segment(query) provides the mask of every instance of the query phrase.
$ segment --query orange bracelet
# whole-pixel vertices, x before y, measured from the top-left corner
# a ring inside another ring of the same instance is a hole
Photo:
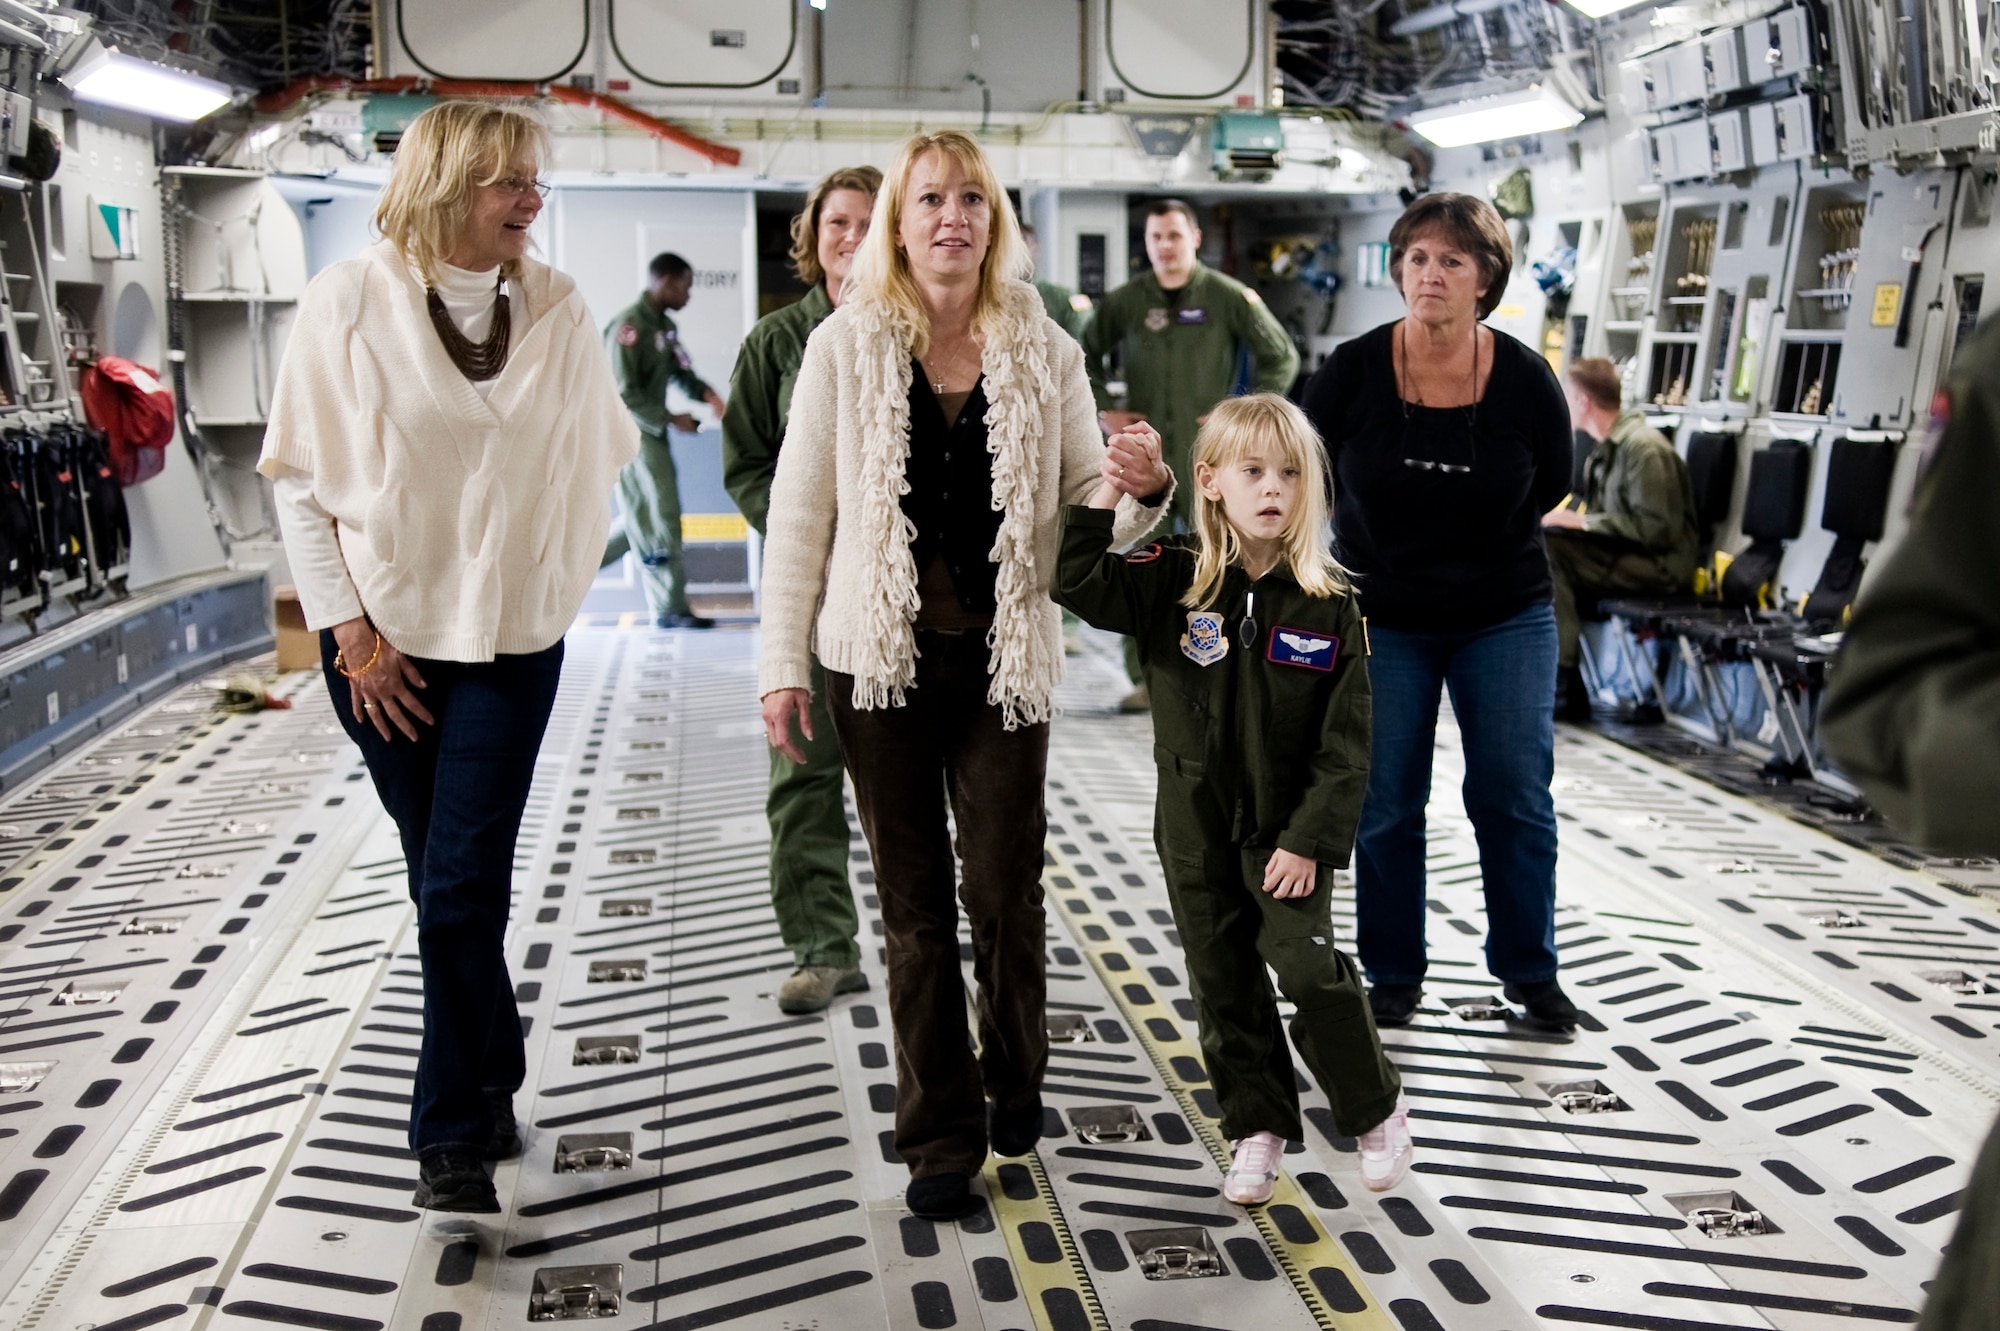
[[[351,679],[356,678],[369,672],[378,662],[383,641],[379,631],[375,631],[374,652],[367,662],[357,670],[347,670],[343,651],[337,651],[334,660],[334,667],[342,676]]]

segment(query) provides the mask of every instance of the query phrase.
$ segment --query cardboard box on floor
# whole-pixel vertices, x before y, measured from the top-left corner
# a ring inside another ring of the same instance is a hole
[[[281,585],[274,590],[274,612],[277,668],[281,671],[316,669],[320,666],[319,635],[307,628],[303,610],[294,585]]]

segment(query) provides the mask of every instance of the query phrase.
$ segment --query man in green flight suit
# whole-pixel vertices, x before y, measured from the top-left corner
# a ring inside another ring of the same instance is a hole
[[[622,471],[617,487],[621,511],[601,561],[601,567],[615,563],[629,551],[639,556],[647,602],[659,628],[711,628],[714,621],[694,614],[687,600],[683,555],[682,516],[675,463],[668,436],[669,425],[687,434],[700,431],[694,416],[667,412],[666,389],[671,382],[689,397],[706,402],[720,420],[726,418],[726,402],[696,374],[668,311],[685,308],[691,293],[693,270],[686,260],[673,253],[661,253],[649,265],[649,284],[639,299],[609,322],[604,333],[620,395],[641,431],[641,454]]]
[[[1201,419],[1236,388],[1239,353],[1247,349],[1254,359],[1253,390],[1287,394],[1299,370],[1300,356],[1290,336],[1253,289],[1198,262],[1202,234],[1191,206],[1180,199],[1157,199],[1148,206],[1143,236],[1151,271],[1108,293],[1082,333],[1086,366],[1104,429],[1113,435],[1144,419],[1162,436],[1164,457],[1177,482],[1171,508],[1175,528],[1185,530],[1194,487],[1191,448]],[[1138,687],[1120,703],[1121,711],[1145,711],[1150,704],[1129,639],[1125,656],[1128,674]],[[1121,407],[1108,391],[1113,351],[1121,353],[1127,400]]]
[[[1042,264],[1038,235],[1033,225],[1022,223],[1020,230],[1029,247],[1036,271],[1034,286],[1041,297],[1046,314],[1072,336],[1081,342],[1083,330],[1093,312],[1090,299],[1054,282],[1043,279],[1040,275]]]
[[[1580,674],[1580,604],[1610,594],[1687,593],[1699,555],[1698,519],[1688,467],[1667,439],[1645,423],[1640,411],[1621,409],[1621,379],[1609,359],[1579,359],[1568,370],[1565,387],[1573,424],[1597,443],[1586,462],[1584,487],[1576,506],[1561,506],[1544,517],[1543,524],[1553,578],[1559,642],[1558,719],[1583,722],[1591,720],[1589,700]]]
[[[1929,436],[1905,539],[1874,571],[1852,614],[1820,718],[1827,747],[1891,825],[1931,851],[1954,856],[2000,857],[2000,646],[2000,525],[1994,522],[1994,496],[2000,493],[2000,320],[1989,320],[1961,350],[1932,406]],[[1989,1134],[1963,1198],[1961,1217],[1929,1295],[1919,1331],[2000,1331],[2000,1129]]]
[[[777,992],[778,1006],[789,1014],[824,1010],[837,994],[867,989],[867,977],[859,970],[858,918],[848,878],[849,830],[844,804],[842,757],[827,707],[825,675],[815,658],[811,672],[811,734],[795,738],[807,760],[799,765],[772,748],[767,812],[771,835],[769,878],[773,908],[796,967]],[[866,234],[882,175],[874,166],[835,170],[816,184],[792,226],[791,264],[811,290],[798,302],[767,315],[752,328],[740,349],[731,384],[732,411],[723,419],[724,485],[750,525],[762,536],[792,395],[810,334],[837,307],[855,253]]]

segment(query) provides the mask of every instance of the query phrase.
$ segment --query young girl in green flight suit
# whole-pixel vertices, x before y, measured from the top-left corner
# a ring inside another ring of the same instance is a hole
[[[1304,1136],[1291,1060],[1269,975],[1297,1009],[1290,1036],[1330,1102],[1337,1131],[1357,1139],[1362,1184],[1373,1191],[1392,1188],[1407,1172],[1413,1149],[1399,1077],[1383,1055],[1356,964],[1334,945],[1325,871],[1347,865],[1367,779],[1370,729],[1366,633],[1347,576],[1328,550],[1325,466],[1321,443],[1300,409],[1275,394],[1255,394],[1218,404],[1194,444],[1194,531],[1120,556],[1108,549],[1123,473],[1155,442],[1144,424],[1110,439],[1102,482],[1090,506],[1065,508],[1054,598],[1093,625],[1135,637],[1152,701],[1159,775],[1155,835],[1197,1005],[1204,1058],[1235,1153],[1223,1187],[1228,1200],[1249,1206],[1269,1201],[1286,1142]]]

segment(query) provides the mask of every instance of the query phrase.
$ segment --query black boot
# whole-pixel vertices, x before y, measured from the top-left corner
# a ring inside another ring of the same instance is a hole
[[[1372,1015],[1377,1026],[1405,1026],[1416,1012],[1422,993],[1422,986],[1416,985],[1378,983],[1369,989],[1368,997]]]
[[[1593,720],[1590,698],[1579,667],[1559,667],[1555,703],[1555,720],[1585,724]]]
[[[1507,983],[1502,987],[1506,1000],[1522,1005],[1526,1013],[1526,1023],[1541,1029],[1557,1032],[1571,1032],[1578,1025],[1581,1014],[1555,980],[1526,983]]]

